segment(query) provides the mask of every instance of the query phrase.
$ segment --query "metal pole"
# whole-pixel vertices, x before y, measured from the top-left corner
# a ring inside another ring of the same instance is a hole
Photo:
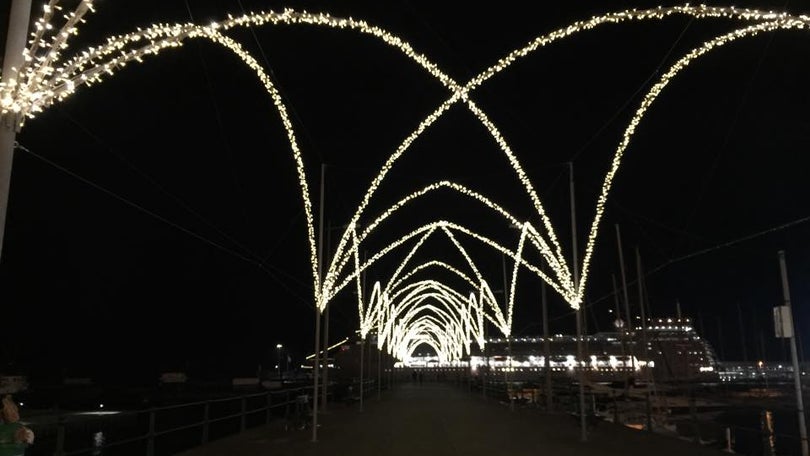
[[[320,367],[320,359],[319,355],[320,345],[320,336],[321,316],[319,308],[316,307],[315,349],[313,369],[313,406],[312,429],[312,442],[317,442],[318,412],[319,375]]]
[[[622,365],[624,373],[624,389],[627,390],[629,386],[629,377],[626,364],[627,354],[626,339],[624,329],[624,327],[617,327],[620,335],[622,354]],[[611,274],[612,282],[614,293],[614,302],[617,322],[622,322],[621,318],[617,284],[615,274]]]
[[[582,364],[583,358],[582,315],[581,302],[575,313],[577,334],[577,345],[579,392],[580,425],[581,427],[581,441],[587,441],[587,434],[585,408],[584,375],[584,368]],[[572,233],[572,258],[573,282],[574,290],[578,291],[579,287],[578,255],[577,248],[577,241],[576,218],[574,177],[573,162],[569,162],[570,180],[571,227]]]
[[[246,399],[244,396],[240,398],[242,399],[241,400],[240,427],[240,432],[244,432],[246,428]]]
[[[316,329],[315,330],[313,377],[314,381],[313,392],[312,442],[317,442],[318,416],[318,404],[320,360],[319,352],[320,348],[321,313],[320,302],[317,302],[315,312]],[[321,170],[319,220],[318,264],[319,288],[323,289],[322,285],[324,280],[323,267],[323,246],[324,218],[325,196],[325,179],[326,165],[322,163]]]
[[[360,407],[360,412],[363,412],[364,390],[364,355],[365,339],[361,337],[360,367],[360,387],[359,385],[360,393],[359,403]]]
[[[615,226],[616,233],[622,283],[623,289],[623,294],[625,309],[625,313],[627,320],[626,330],[628,336],[631,334],[633,322],[630,308],[628,290],[625,270],[625,266],[623,258],[623,251],[619,225],[617,223]],[[635,363],[634,348],[635,342],[633,339],[633,343],[629,344],[631,363],[631,372],[635,375]]]
[[[327,412],[328,390],[329,385],[328,382],[329,365],[328,361],[329,357],[328,350],[330,314],[329,306],[327,306],[324,312],[324,330],[323,351],[325,360],[323,370],[323,383],[324,385],[321,398],[323,412]],[[331,222],[327,222],[326,236],[327,238],[327,248],[325,253],[323,254],[331,256]]]
[[[755,358],[752,360],[756,362],[763,359],[763,355],[758,344],[756,339],[758,332],[758,322],[756,312],[756,306],[753,302],[751,305],[751,324],[752,332],[754,348],[753,357]]]
[[[760,329],[759,333],[760,343],[760,348],[761,360],[763,361],[767,361],[767,355],[764,340],[764,332]]]
[[[266,398],[266,424],[270,424],[272,417],[272,392],[268,392]]]
[[[203,426],[202,435],[201,439],[203,444],[207,443],[209,439],[210,414],[210,402],[206,400],[204,407],[204,411]],[[269,424],[269,417],[268,422]]]
[[[363,412],[364,400],[364,361],[365,341],[365,337],[361,335],[361,346],[360,369],[360,397],[359,401],[360,405],[360,412]],[[365,299],[366,291],[366,270],[364,269],[362,273],[362,291],[363,295],[362,298]],[[364,251],[363,259],[366,260],[366,252]]]
[[[644,299],[643,301],[644,294],[642,269],[640,253],[637,246],[635,250],[636,259],[640,308],[642,341],[643,346],[642,351],[645,362],[645,367],[648,382],[645,388],[646,413],[647,431],[653,432],[652,423],[651,410],[650,389],[652,382],[652,372],[649,365],[650,360],[649,357],[646,327],[647,326]]]
[[[150,408],[149,415],[149,421],[147,437],[147,441],[146,456],[154,456],[155,452],[155,410]]]
[[[541,283],[541,296],[542,312],[543,326],[544,348],[544,364],[545,374],[546,404],[547,412],[551,412],[553,407],[551,370],[550,361],[550,347],[547,302],[547,295],[546,284],[543,280]]]
[[[513,395],[511,391],[511,372],[512,362],[511,339],[511,327],[507,338],[507,351],[508,367],[506,367],[505,379],[506,381],[506,392],[509,397],[510,411],[514,411],[514,402]],[[504,290],[503,294],[504,300],[504,308],[508,308],[508,302],[507,293],[508,285],[506,261],[506,257],[503,253],[502,258],[503,281]]]
[[[748,360],[746,343],[746,339],[744,336],[744,326],[743,322],[742,313],[739,301],[735,304],[737,304],[739,329],[740,334],[740,339],[742,350],[743,357],[743,361],[747,362]]]
[[[791,306],[786,264],[784,250],[778,251],[784,300],[784,306],[788,307],[790,318],[790,324],[792,328],[790,340],[791,357],[793,368],[794,383],[796,392],[796,397],[797,411],[801,444],[802,456],[808,456],[810,452],[808,445],[808,441],[805,417],[804,413],[801,383],[801,373],[798,361],[796,338],[796,327]]]
[[[12,0],[11,3],[2,72],[2,82],[9,83],[17,78],[17,71],[23,64],[23,53],[26,43],[31,10],[32,0]],[[0,255],[2,255],[2,250],[9,193],[15,141],[19,119],[18,115],[11,113],[0,118]]]
[[[372,381],[373,377],[372,376],[372,351],[373,344],[369,343],[368,347],[368,351],[366,359],[366,365],[367,381]]]
[[[482,330],[484,337],[484,354],[485,364],[484,368],[482,372],[482,395],[485,399],[487,395],[486,386],[487,379],[489,375],[489,365],[488,348],[487,333],[486,329],[487,327],[486,320],[483,320],[483,326]]]
[[[66,430],[65,427],[65,420],[64,416],[60,414],[57,420],[57,424],[56,449],[54,455],[57,456],[65,456],[64,446]]]
[[[717,319],[718,347],[719,355],[721,359],[725,360],[724,351],[722,329],[722,319]]]
[[[379,346],[380,328],[378,328],[377,335],[377,349],[378,355],[377,360],[378,366],[377,389],[377,400],[381,400],[381,385],[382,379],[381,360],[382,362],[381,356],[382,352]]]
[[[281,388],[282,386],[283,388],[283,380],[281,364],[282,360],[281,355],[281,350],[282,346],[281,344],[277,344],[276,349],[277,347],[277,372]]]

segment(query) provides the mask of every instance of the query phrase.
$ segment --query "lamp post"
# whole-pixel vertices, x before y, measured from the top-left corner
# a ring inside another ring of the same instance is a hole
[[[587,432],[585,410],[585,401],[584,384],[585,380],[584,367],[582,363],[583,358],[582,309],[581,304],[576,311],[577,349],[579,395],[579,404],[581,435],[581,441],[587,441]],[[572,270],[573,286],[575,290],[578,290],[579,284],[579,275],[578,264],[576,220],[574,176],[573,162],[569,162],[569,173],[571,217],[572,245]]]
[[[510,411],[514,411],[514,396],[511,390],[511,376],[510,374],[512,366],[511,334],[511,327],[510,332],[507,338],[507,354],[508,366],[505,373],[506,391],[509,398]],[[506,258],[505,253],[502,257],[502,263],[504,286],[503,296],[504,298],[504,307],[508,307],[507,281]]]
[[[801,374],[797,353],[796,335],[799,333],[793,328],[795,328],[789,289],[785,255],[784,249],[777,252],[778,253],[784,302],[781,310],[785,313],[779,312],[782,319],[781,323],[785,323],[782,336],[790,338],[791,357],[793,370],[794,383],[796,394],[796,405],[798,417],[801,448],[801,452],[802,456],[806,456],[810,455],[810,445],[808,445],[808,440],[802,393],[801,380]]]
[[[281,350],[284,346],[280,343],[276,345],[277,351],[277,368],[279,381],[283,384],[283,381],[281,367]]]

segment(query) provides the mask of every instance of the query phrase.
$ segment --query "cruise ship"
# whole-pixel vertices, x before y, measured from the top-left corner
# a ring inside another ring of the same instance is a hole
[[[624,381],[628,378],[644,380],[649,378],[650,373],[655,381],[690,381],[713,382],[718,380],[719,363],[716,355],[709,342],[696,333],[689,318],[658,318],[648,320],[646,328],[636,327],[633,331],[605,332],[583,336],[583,359],[579,364],[587,374],[587,379],[592,382]],[[540,336],[532,337],[497,338],[488,340],[485,349],[470,356],[469,364],[473,375],[480,375],[484,367],[489,365],[489,372],[510,372],[514,381],[536,378],[545,371],[546,349],[549,355],[551,374],[556,377],[574,376],[577,370],[577,336],[557,334],[548,338],[548,350],[545,343],[546,339]],[[431,361],[427,360],[424,365],[428,367]],[[645,351],[644,342],[645,338],[647,346]]]

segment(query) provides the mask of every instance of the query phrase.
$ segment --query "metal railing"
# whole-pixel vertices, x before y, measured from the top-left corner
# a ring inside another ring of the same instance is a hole
[[[146,417],[146,431],[137,435],[78,449],[66,450],[66,443],[69,427],[64,415],[59,415],[56,427],[56,443],[53,456],[71,456],[90,453],[100,454],[105,450],[139,442],[145,443],[145,455],[152,456],[156,454],[155,445],[157,438],[165,435],[193,429],[200,429],[199,445],[207,443],[210,439],[212,425],[228,421],[238,422],[238,430],[227,435],[245,431],[249,427],[270,423],[274,417],[274,411],[292,404],[299,393],[306,392],[311,395],[313,386],[301,387],[204,400],[172,405],[157,407],[118,414],[105,420],[120,419],[124,417],[134,417],[136,422]],[[193,414],[196,407],[201,416],[199,420],[177,424],[178,418],[166,420],[172,423],[164,429],[159,427],[159,417],[169,415],[176,411],[190,410],[186,415]],[[249,417],[255,417],[264,414],[260,422],[253,418],[253,424],[248,426]],[[213,414],[214,407],[225,410],[219,414]],[[192,444],[185,447],[190,448],[197,445]],[[284,415],[278,414],[278,419]]]
[[[96,419],[110,425],[114,422],[129,422],[126,429],[137,428],[136,434],[79,448],[69,448],[71,432],[88,437],[86,419],[83,432],[76,429],[80,424],[69,422],[63,414],[57,417],[55,435],[55,450],[51,453],[36,450],[36,454],[51,454],[55,456],[72,456],[86,454],[104,454],[106,450],[140,443],[142,450],[131,452],[151,456],[157,455],[156,442],[161,436],[196,430],[199,434],[194,443],[194,438],[187,438],[177,452],[207,443],[212,440],[212,427],[217,424],[230,422],[231,432],[220,432],[217,438],[240,433],[249,428],[269,424],[275,419],[283,419],[288,406],[293,406],[297,396],[304,393],[312,395],[313,385],[300,387],[202,400],[118,413],[113,416],[100,417]],[[363,381],[363,396],[369,400],[376,390],[376,378]],[[331,382],[327,389],[329,402],[335,402],[337,384]],[[359,382],[355,380],[351,385],[355,395],[359,393]],[[200,417],[189,421],[189,415]]]

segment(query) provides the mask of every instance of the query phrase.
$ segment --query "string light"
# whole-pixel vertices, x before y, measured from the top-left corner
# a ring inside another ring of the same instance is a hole
[[[201,38],[210,40],[230,50],[255,72],[276,107],[287,135],[295,162],[304,205],[316,305],[321,311],[352,278],[356,282],[361,328],[366,334],[376,321],[379,328],[395,328],[382,318],[396,318],[391,298],[401,284],[427,265],[423,265],[397,279],[424,241],[439,228],[463,255],[479,286],[479,297],[471,293],[462,306],[452,336],[441,336],[441,324],[447,316],[413,319],[410,329],[399,328],[397,350],[406,351],[427,337],[442,356],[457,356],[464,340],[458,334],[477,335],[486,317],[508,337],[511,327],[518,268],[522,265],[548,283],[574,308],[578,308],[583,298],[599,226],[613,179],[639,123],[661,91],[674,77],[694,60],[712,50],[737,39],[779,29],[802,29],[810,24],[809,17],[731,7],[683,6],[614,12],[577,22],[536,38],[521,48],[514,50],[464,84],[454,81],[436,65],[397,36],[360,20],[294,11],[249,13],[204,26],[193,24],[156,24],[129,34],[110,37],[99,47],[89,47],[63,63],[62,55],[86,14],[93,11],[93,0],[82,0],[73,12],[62,15],[63,25],[57,29],[51,23],[61,10],[58,0],[49,0],[32,30],[28,48],[23,51],[23,64],[0,80],[0,115],[10,118],[22,128],[24,120],[73,94],[77,88],[99,82],[127,64],[181,45],[186,39]],[[540,199],[514,153],[496,126],[470,97],[471,93],[489,79],[538,49],[566,37],[604,25],[633,20],[663,19],[677,14],[700,18],[728,18],[759,23],[715,38],[692,50],[669,69],[647,93],[625,131],[604,181],[588,236],[579,284],[575,287],[561,246]],[[269,77],[259,63],[237,42],[221,33],[236,27],[260,26],[265,24],[282,25],[304,24],[351,30],[376,37],[417,63],[449,90],[451,96],[425,118],[399,145],[374,178],[341,238],[323,279],[319,276],[311,199],[301,154],[287,109]],[[515,172],[541,220],[543,229],[539,230],[529,223],[521,223],[502,208],[481,195],[458,184],[442,181],[411,194],[387,210],[358,235],[359,221],[377,189],[393,166],[409,147],[452,106],[461,101],[489,132]],[[503,216],[513,225],[522,227],[518,247],[513,251],[465,227],[442,221],[420,227],[381,250],[365,263],[359,262],[359,245],[384,220],[410,201],[442,187],[473,198]],[[515,259],[508,299],[504,290],[506,317],[502,312],[486,282],[453,233],[463,233]],[[389,252],[420,233],[421,238],[405,257],[384,289],[377,282],[365,310],[360,273]],[[552,277],[522,258],[526,240],[535,247],[552,272]],[[431,292],[426,295],[434,300],[459,299],[457,293]],[[344,268],[352,259],[355,270],[341,279]],[[474,284],[472,278],[449,268]]]

